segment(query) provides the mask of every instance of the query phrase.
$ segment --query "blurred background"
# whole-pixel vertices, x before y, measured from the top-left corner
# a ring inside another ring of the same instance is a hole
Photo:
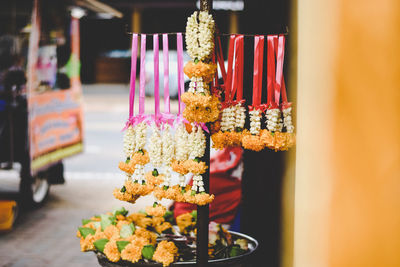
[[[399,55],[400,4],[395,0],[371,1],[320,1],[314,0],[284,1],[213,0],[213,13],[221,33],[267,34],[288,32],[284,71],[290,100],[294,102],[297,132],[297,147],[288,152],[258,152],[244,151],[241,185],[240,231],[256,238],[260,243],[253,266],[400,266],[400,146],[399,142],[400,132],[400,63],[396,60]],[[0,124],[0,197],[3,201],[0,216],[7,223],[9,208],[15,206],[9,199],[21,203],[19,215],[12,229],[0,234],[0,266],[97,266],[97,260],[93,255],[80,252],[75,233],[81,219],[122,205],[134,212],[146,206],[150,200],[143,199],[132,208],[114,199],[111,191],[124,180],[117,167],[122,151],[122,128],[128,116],[131,32],[146,33],[184,32],[187,17],[197,8],[198,2],[190,0],[40,0],[38,17],[31,17],[36,3],[31,0],[12,0],[0,2]],[[253,57],[253,40],[247,36],[245,40],[245,98],[251,99]],[[52,117],[52,127],[66,129],[54,132],[61,139],[42,139],[38,126],[47,127],[43,118],[47,111]],[[152,65],[148,64],[147,110],[152,113]],[[29,115],[33,124],[28,123],[26,92],[39,112]],[[174,110],[176,109],[177,85],[171,72],[170,87]],[[175,42],[170,40],[170,69],[175,69]],[[32,43],[38,44],[37,59],[29,59],[28,52],[33,50]],[[36,77],[31,76],[32,61],[39,71]],[[228,45],[228,36],[221,41],[226,54]],[[34,29],[31,22],[40,19],[40,29]],[[28,148],[28,137],[35,146]],[[40,37],[33,34],[36,30],[40,31]],[[152,57],[149,45],[147,57]]]

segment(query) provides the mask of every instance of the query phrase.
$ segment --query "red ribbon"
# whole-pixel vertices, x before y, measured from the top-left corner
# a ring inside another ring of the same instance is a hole
[[[274,96],[273,91],[275,87],[275,39],[277,39],[277,35],[267,36],[268,43],[267,52],[267,104],[270,109],[277,108],[276,104],[274,101]]]
[[[235,35],[231,35],[230,38],[229,46],[228,59],[228,70],[226,78],[226,81],[224,82],[225,90],[225,102],[229,102],[231,98],[232,83],[233,67],[234,47],[235,40],[236,36]]]
[[[244,39],[243,35],[238,35],[235,39],[235,67],[233,71],[233,77],[231,91],[229,102],[232,102],[234,98],[236,91],[237,93],[237,100],[241,100],[243,96],[243,52],[244,44],[243,46]]]
[[[275,102],[277,106],[279,106],[281,90],[282,86],[283,74],[284,52],[285,42],[285,38],[282,34],[276,39],[278,43],[278,44],[275,48],[277,61],[276,72],[275,94]]]
[[[261,105],[262,85],[262,78],[263,62],[263,58],[264,52],[263,54],[264,46],[264,36],[255,36],[254,49],[254,65],[253,86],[253,97],[252,106],[256,108],[260,106]]]
[[[221,72],[221,73],[224,83],[226,82],[226,76],[227,76],[225,68],[222,49],[220,36],[218,34],[216,38],[217,40],[216,44],[217,48],[216,49],[217,59]]]

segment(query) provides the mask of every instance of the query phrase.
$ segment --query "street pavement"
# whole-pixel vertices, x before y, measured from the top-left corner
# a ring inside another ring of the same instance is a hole
[[[20,214],[12,230],[7,233],[0,234],[0,266],[6,267],[45,266],[99,266],[94,253],[84,253],[80,252],[79,240],[76,236],[77,227],[81,225],[81,218],[88,218],[95,214],[100,214],[111,210],[116,207],[123,206],[132,212],[143,209],[154,201],[151,196],[142,198],[134,205],[115,200],[112,194],[113,189],[122,185],[124,177],[118,169],[117,164],[122,158],[122,135],[121,131],[128,116],[128,99],[129,89],[127,85],[84,85],[85,153],[64,160],[66,181],[64,185],[51,186],[49,199],[43,206],[34,210]],[[0,192],[18,190],[18,171],[0,171]],[[146,98],[146,112],[154,112],[153,99]],[[176,112],[176,100],[172,107],[172,111]]]

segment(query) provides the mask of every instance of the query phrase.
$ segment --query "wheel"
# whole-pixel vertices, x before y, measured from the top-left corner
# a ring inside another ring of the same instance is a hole
[[[47,198],[49,193],[50,185],[46,176],[46,172],[40,172],[33,177],[21,177],[20,188],[20,203],[22,207],[27,208],[37,207],[41,205],[45,202]]]

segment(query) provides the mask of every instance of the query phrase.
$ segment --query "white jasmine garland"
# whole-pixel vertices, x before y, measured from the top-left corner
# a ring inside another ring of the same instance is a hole
[[[268,109],[266,114],[267,120],[266,118],[267,129],[272,132],[279,131],[281,125],[279,124],[281,123],[279,119],[280,119],[280,110],[277,108],[273,109]],[[282,125],[283,127],[283,124]]]
[[[131,126],[129,126],[126,130],[123,137],[123,150],[126,157],[131,157],[132,153],[133,154],[135,147],[135,132],[133,127]]]
[[[184,175],[180,174],[179,175],[179,184],[181,187],[185,187],[186,186],[185,181],[186,179]]]
[[[200,158],[204,156],[206,147],[206,141],[205,136],[201,127],[197,127],[197,130],[193,130],[195,129],[194,126],[192,132],[190,135],[190,141],[189,141],[191,146],[190,157],[194,159],[195,158]]]
[[[163,133],[161,138],[162,144],[162,160],[164,165],[170,165],[174,156],[175,149],[174,145],[174,141],[170,131],[171,126],[168,124],[164,124],[164,128]]]
[[[186,28],[186,45],[187,51],[189,55],[193,60],[197,59],[203,61],[209,59],[213,51],[214,47],[214,43],[213,39],[214,35],[214,27],[215,23],[212,17],[212,15],[205,11],[198,12],[196,11],[188,18]]]
[[[236,115],[235,108],[232,106],[231,106],[224,108],[222,112],[221,125],[221,130],[224,131],[233,131],[235,127],[235,113]]]
[[[135,126],[135,151],[143,150],[146,143],[147,133],[147,125],[145,122],[141,122]]]
[[[288,133],[293,133],[294,131],[294,127],[292,123],[292,119],[291,112],[292,108],[290,106],[289,108],[283,109],[282,114],[283,112],[284,119],[283,123]]]
[[[160,167],[162,164],[162,140],[161,138],[159,129],[155,126],[153,126],[153,132],[151,137],[149,141],[149,154],[150,160],[154,167]]]
[[[250,116],[250,133],[254,135],[258,135],[260,133],[261,125],[261,111],[255,109],[249,112]]]
[[[234,127],[243,129],[245,124],[246,114],[245,115],[246,109],[239,103],[234,107],[235,109],[235,123]]]
[[[137,164],[135,167],[135,170],[133,174],[134,179],[140,183],[142,183],[145,174],[144,165]]]
[[[205,191],[203,179],[204,178],[200,175],[194,175],[192,179],[193,179],[193,184],[191,188],[192,190],[197,192],[197,189],[200,193]]]
[[[188,138],[189,134],[188,134],[184,125],[185,124],[181,124],[176,128],[175,139],[176,146],[175,149],[175,156],[176,160],[181,161],[187,160],[188,158],[188,148],[189,150]]]
[[[191,83],[190,81],[189,86],[188,92],[195,93],[203,93],[207,95],[209,94],[209,86],[208,84],[203,82],[203,78],[201,77],[194,77],[194,75],[191,79]]]

